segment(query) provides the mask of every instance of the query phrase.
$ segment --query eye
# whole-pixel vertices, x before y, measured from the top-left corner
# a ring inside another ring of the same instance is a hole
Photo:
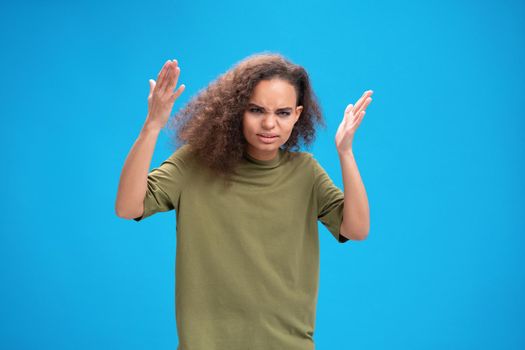
[[[290,112],[284,111],[278,113],[284,116],[289,116],[290,114]]]
[[[261,109],[259,108],[253,107],[249,109],[250,112],[255,113],[260,113],[261,111]]]

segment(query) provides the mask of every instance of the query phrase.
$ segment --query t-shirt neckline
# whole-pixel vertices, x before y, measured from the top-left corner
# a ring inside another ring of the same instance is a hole
[[[279,164],[280,161],[282,157],[282,152],[283,152],[281,148],[279,148],[276,156],[273,158],[269,160],[262,160],[251,157],[245,150],[244,154],[245,158],[250,162],[258,165],[265,166],[273,166]]]

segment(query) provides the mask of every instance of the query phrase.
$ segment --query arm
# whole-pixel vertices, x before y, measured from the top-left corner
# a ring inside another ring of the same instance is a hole
[[[159,133],[167,122],[174,103],[186,87],[182,84],[174,93],[180,72],[177,61],[168,60],[159,73],[156,82],[150,78],[150,92],[148,98],[148,115],[138,138],[129,153],[124,165],[120,178],[115,206],[116,215],[123,218],[132,219],[141,216],[144,211],[144,200],[147,192],[149,168]]]
[[[122,218],[131,219],[140,216],[143,212],[143,202],[147,188],[147,177],[151,161],[160,130],[158,127],[145,123],[143,128],[128,155],[124,164],[120,178],[115,206],[116,215]]]
[[[344,198],[343,219],[340,230],[341,234],[349,239],[362,240],[367,237],[370,227],[370,216],[367,195],[356,164],[352,148],[353,137],[365,114],[366,109],[372,100],[370,97],[373,92],[369,89],[363,95],[354,105],[348,105],[345,111],[343,120],[339,126],[335,139],[336,145],[340,160],[342,171],[344,187]]]
[[[344,189],[344,197],[343,220],[340,230],[342,235],[349,239],[358,240],[362,240],[366,238],[368,234],[370,226],[370,219],[368,199],[364,185],[360,176],[353,152],[351,151],[339,155],[342,170]]]

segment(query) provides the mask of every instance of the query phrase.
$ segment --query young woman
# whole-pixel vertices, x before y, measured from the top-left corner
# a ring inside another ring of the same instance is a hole
[[[333,182],[311,153],[298,151],[299,141],[309,146],[315,138],[315,125],[324,122],[306,70],[278,54],[263,53],[251,56],[241,61],[200,92],[173,119],[180,147],[158,167],[148,172],[159,131],[166,126],[174,103],[185,88],[182,84],[175,91],[180,73],[177,60],[167,61],[155,81],[151,80],[147,117],[142,130],[127,158],[122,171],[116,202],[116,213],[120,217],[139,221],[155,213],[172,210],[176,211],[176,318],[180,350],[249,349],[273,349],[300,350],[315,349],[313,339],[318,287],[319,260],[318,219],[339,242],[365,239],[369,230],[369,211],[366,193],[353,156],[352,140],[370,102],[372,91],[366,91],[354,105],[348,105],[334,139],[343,171],[344,194]]]

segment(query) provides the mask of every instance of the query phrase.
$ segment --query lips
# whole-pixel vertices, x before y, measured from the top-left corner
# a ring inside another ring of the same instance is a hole
[[[269,134],[263,133],[261,134],[257,134],[257,135],[265,137],[270,137],[268,138],[273,137],[277,137],[277,135],[273,134]]]
[[[262,136],[265,134],[257,134],[258,137],[260,141],[266,144],[276,143],[278,137],[276,136],[269,137],[265,136]]]

